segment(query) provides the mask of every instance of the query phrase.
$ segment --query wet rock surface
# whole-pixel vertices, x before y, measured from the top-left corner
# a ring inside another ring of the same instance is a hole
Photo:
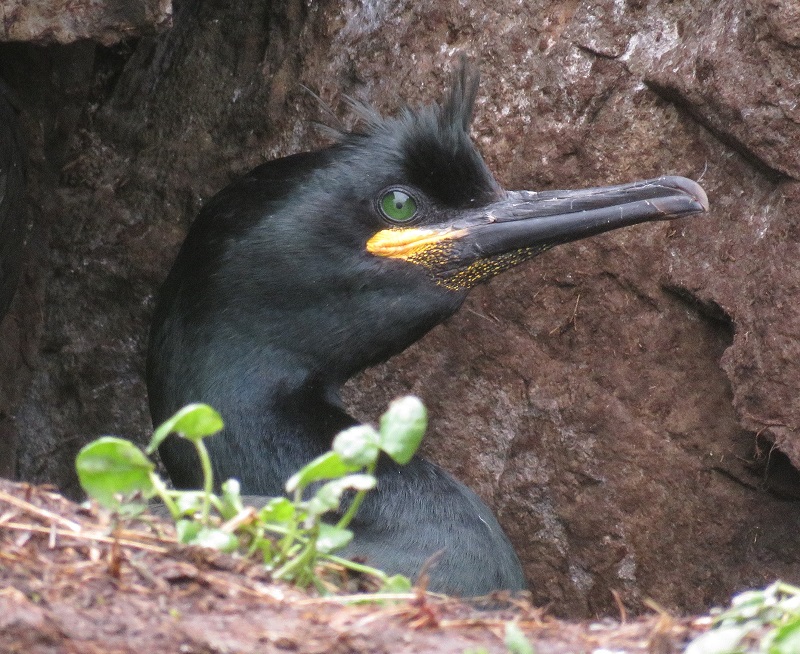
[[[27,219],[25,202],[26,154],[22,135],[18,123],[15,109],[5,87],[0,85],[0,232],[3,236],[0,246],[0,318],[4,315],[14,295],[19,279],[26,236]]]
[[[28,209],[26,205],[26,152],[12,97],[13,93],[0,81],[0,321],[4,317],[16,292],[22,270],[28,233],[30,227]],[[17,373],[21,364],[22,339],[17,326],[10,324],[17,319],[12,315],[7,321],[10,326],[6,331],[6,338],[0,346],[0,395],[0,476],[7,476],[13,473],[16,456],[16,440],[13,427],[6,414],[21,398],[21,392],[15,392]]]
[[[411,391],[425,399],[433,418],[426,453],[469,484],[494,508],[520,553],[535,601],[568,616],[614,612],[613,589],[635,610],[646,596],[679,611],[699,611],[739,588],[781,577],[796,581],[800,446],[798,384],[798,202],[797,118],[792,99],[799,75],[792,3],[769,0],[738,3],[569,1],[554,3],[270,3],[184,3],[176,8],[172,30],[110,48],[84,43],[42,50],[23,45],[0,46],[0,72],[20,99],[29,157],[32,242],[19,291],[0,328],[0,364],[2,447],[16,448],[16,475],[78,494],[72,463],[79,446],[102,433],[145,439],[150,428],[143,377],[146,334],[154,295],[199,207],[233,177],[272,157],[321,146],[326,140],[311,121],[331,119],[301,84],[316,92],[345,124],[353,123],[344,95],[368,100],[382,112],[439,99],[461,50],[481,62],[483,80],[473,132],[489,165],[506,188],[544,189],[602,185],[670,173],[700,179],[710,198],[711,214],[667,224],[640,226],[555,249],[475,290],[459,313],[409,350],[348,384],[344,399],[359,417],[374,420],[391,397]]]
[[[172,12],[171,0],[39,0],[32,2],[25,0],[4,0],[0,10],[0,41],[30,42],[39,44],[70,43],[85,39],[90,39],[108,45],[130,38],[159,31],[169,26]]]

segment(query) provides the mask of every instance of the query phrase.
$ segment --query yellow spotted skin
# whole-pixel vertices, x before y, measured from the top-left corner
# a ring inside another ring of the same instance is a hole
[[[452,291],[465,291],[519,264],[532,258],[545,251],[549,247],[529,247],[475,261],[465,266],[453,269],[445,273],[440,273],[434,276],[436,283]]]
[[[422,267],[429,273],[436,284],[455,292],[468,290],[476,285],[545,251],[549,246],[530,247],[496,255],[461,265],[453,253],[455,245],[460,238],[468,235],[468,230],[409,228],[393,228],[379,231],[367,243],[367,251],[376,256],[401,259]]]

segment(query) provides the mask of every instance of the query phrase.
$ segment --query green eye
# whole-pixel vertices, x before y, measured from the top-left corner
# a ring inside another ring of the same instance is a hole
[[[381,197],[379,206],[385,217],[394,222],[407,222],[415,217],[417,213],[417,204],[414,198],[406,193],[398,189],[393,189],[388,191]]]

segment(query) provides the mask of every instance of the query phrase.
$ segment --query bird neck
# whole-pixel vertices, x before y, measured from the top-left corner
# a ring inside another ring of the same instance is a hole
[[[303,386],[292,386],[282,383],[267,390],[273,394],[265,413],[270,414],[272,424],[293,433],[296,439],[310,447],[328,449],[335,435],[357,422],[346,412],[340,400],[337,387],[314,380],[309,378]]]
[[[284,492],[283,486],[288,477],[310,461],[330,449],[333,436],[357,422],[342,408],[334,387],[316,380],[298,366],[276,365],[264,369],[257,366],[229,368],[225,379],[219,379],[209,400],[220,412],[225,422],[225,428],[221,438],[211,438],[208,445],[215,468],[215,477],[222,480],[232,477],[239,479],[243,492],[247,494],[275,496]]]

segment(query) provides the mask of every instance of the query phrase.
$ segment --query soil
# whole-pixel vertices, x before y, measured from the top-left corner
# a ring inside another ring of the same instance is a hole
[[[494,596],[493,604],[505,607],[482,611],[455,599],[428,596],[421,590],[400,598],[353,602],[353,596],[318,596],[271,581],[263,566],[215,551],[176,545],[171,528],[155,518],[114,526],[107,513],[75,504],[46,488],[0,481],[0,651],[8,653],[47,654],[112,654],[152,652],[181,652],[185,654],[222,654],[282,652],[301,654],[427,652],[508,652],[503,642],[506,622],[514,621],[539,654],[586,654],[603,652],[667,654],[678,651],[700,627],[664,614],[623,621],[566,622],[555,619],[521,599]]]

